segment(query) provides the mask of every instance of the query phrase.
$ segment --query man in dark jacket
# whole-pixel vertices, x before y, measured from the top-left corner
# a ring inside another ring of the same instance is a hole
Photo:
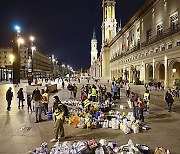
[[[12,98],[13,96],[13,92],[11,91],[12,89],[10,86],[6,93],[6,99],[8,104],[7,107],[7,111],[10,111]]]

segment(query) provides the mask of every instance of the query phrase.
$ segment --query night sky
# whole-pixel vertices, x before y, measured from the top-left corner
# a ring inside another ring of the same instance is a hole
[[[0,47],[4,47],[11,46],[11,43],[14,25],[18,24],[21,28],[21,34],[25,39],[27,43],[30,34],[34,35],[36,38],[35,44],[38,50],[43,53],[47,55],[51,55],[53,54],[57,57],[59,61],[72,66],[74,70],[81,68],[87,69],[90,65],[90,42],[92,37],[93,29],[95,26],[98,42],[98,47],[99,53],[101,46],[101,35],[102,13],[102,0],[0,0]],[[144,2],[146,0],[116,0],[116,18],[118,23],[122,19],[122,25],[124,25],[138,9]]]

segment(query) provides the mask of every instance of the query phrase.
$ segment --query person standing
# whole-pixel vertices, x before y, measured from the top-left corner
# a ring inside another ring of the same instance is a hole
[[[171,89],[168,89],[168,90],[165,95],[165,100],[168,106],[168,112],[171,112],[173,103],[174,102],[174,98],[172,97],[174,97],[171,91]]]
[[[148,114],[150,113],[150,95],[149,90],[146,90],[144,94],[144,98],[145,108]]]
[[[12,89],[13,88],[9,87],[6,93],[7,109],[7,111],[10,111],[12,98],[13,96],[13,92],[11,91]]]
[[[116,84],[114,84],[112,88],[113,96],[113,100],[116,100],[117,98],[118,88]]]
[[[30,95],[31,94],[27,94],[27,101],[28,109],[27,107],[29,113],[29,109],[32,113],[32,109],[31,104],[32,99]]]
[[[139,97],[137,93],[132,92],[131,91],[132,97],[130,101],[133,102],[133,112],[135,119],[138,119],[139,118],[138,111],[138,97]]]
[[[54,96],[53,99],[54,102],[53,107],[54,112],[53,116],[55,117],[54,120],[55,118],[54,131],[54,137],[51,141],[50,139],[50,142],[55,142],[64,137],[65,136],[64,131],[63,123],[65,110],[62,103],[61,102],[58,96]],[[58,135],[60,132],[60,136],[58,139]]]
[[[77,87],[75,83],[74,82],[73,89],[73,93],[74,99],[76,99],[77,89]]]
[[[91,94],[92,100],[92,102],[96,102],[97,90],[96,92],[96,87],[93,83],[92,88]]]
[[[49,101],[47,100],[49,100],[48,95],[48,93],[45,93],[44,89],[41,89],[42,101],[42,111],[44,111],[44,114],[47,115],[48,109],[48,105]]]
[[[67,87],[67,88],[69,92],[69,98],[72,99],[73,91],[73,87],[71,83],[69,83]]]
[[[139,120],[142,122],[144,122],[144,114],[143,114],[145,106],[143,99],[139,97],[138,100],[139,114]]]
[[[41,121],[42,120],[41,117],[42,108],[42,104],[41,100],[42,102],[42,97],[40,93],[40,90],[37,89],[35,92],[34,97],[33,95],[33,99],[35,110],[35,123],[37,123]]]
[[[65,84],[63,79],[62,81],[62,88],[64,89]]]
[[[18,108],[20,109],[20,103],[22,103],[22,109],[24,107],[23,103],[24,99],[23,88],[20,88],[17,94],[17,97],[19,100]]]
[[[126,92],[126,96],[129,97],[130,93],[130,87],[128,83],[125,87]]]

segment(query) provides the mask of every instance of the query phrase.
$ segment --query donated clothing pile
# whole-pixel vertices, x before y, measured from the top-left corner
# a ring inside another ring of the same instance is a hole
[[[127,153],[132,154],[140,154],[144,152],[144,153],[146,152],[148,154],[150,149],[147,146],[143,145],[143,146],[138,144],[134,145],[131,139],[130,141],[129,139],[128,144],[120,146],[118,146],[116,142],[112,141],[108,141],[104,139],[100,139],[98,143],[95,139],[92,139],[88,141],[77,141],[72,142],[68,141],[64,142],[61,144],[58,142],[53,146],[50,152],[50,154],[87,154],[91,153],[100,154],[117,154],[115,153],[123,154]]]
[[[41,144],[41,146],[31,151],[27,152],[27,154],[48,154],[48,150],[47,143],[45,142]]]
[[[112,117],[111,120],[105,119],[103,123],[102,128],[107,128],[118,129],[122,130],[125,134],[129,134],[132,130],[135,134],[139,133],[140,129],[144,130],[148,130],[150,128],[146,125],[142,125],[141,127],[141,123],[140,121],[135,119],[133,113],[134,112],[128,112],[127,116],[126,117],[124,113],[122,114],[121,114],[118,112],[114,113],[116,112],[110,111],[108,115]]]

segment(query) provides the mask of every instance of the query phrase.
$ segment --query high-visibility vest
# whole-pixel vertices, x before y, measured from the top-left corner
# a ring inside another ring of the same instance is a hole
[[[94,88],[92,88],[92,96],[96,96],[96,89]]]
[[[86,107],[90,105],[91,104],[90,100],[86,99],[84,102],[84,107]]]
[[[62,105],[58,105],[58,107],[55,111],[54,114],[56,117],[56,119],[62,119],[64,114],[63,107]]]
[[[42,96],[42,102],[45,103],[49,103],[49,97],[48,93],[44,93]]]
[[[147,93],[144,93],[144,99],[145,101],[149,101],[149,95],[151,94]]]

